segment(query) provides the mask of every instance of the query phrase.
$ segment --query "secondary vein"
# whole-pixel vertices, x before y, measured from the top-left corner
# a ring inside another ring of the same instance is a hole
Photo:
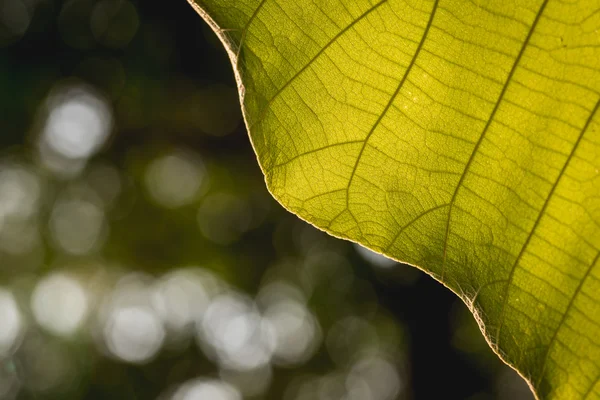
[[[516,71],[521,59],[538,23],[549,0],[544,0],[537,14],[514,62],[509,73],[498,98],[485,126],[469,158],[461,176],[458,182],[450,202],[444,241],[443,258],[442,268],[440,280],[443,281],[446,267],[448,242],[450,234],[450,225],[452,213],[457,196],[460,189],[476,155],[490,127],[503,100],[513,76]]]

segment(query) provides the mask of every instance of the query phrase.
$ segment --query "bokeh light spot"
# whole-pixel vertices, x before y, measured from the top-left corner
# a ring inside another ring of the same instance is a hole
[[[8,355],[14,348],[19,338],[22,331],[22,317],[14,297],[11,292],[0,288],[0,359],[4,356]]]
[[[85,319],[88,313],[88,298],[81,284],[76,280],[64,274],[58,273],[46,277],[37,284],[32,294],[31,303],[31,307],[35,318],[38,324],[50,332],[60,336],[68,336],[73,334],[81,325]]]
[[[154,201],[160,205],[167,208],[176,208],[187,205],[195,201],[206,187],[206,183],[207,174],[203,163],[197,156],[185,151],[175,151],[158,158],[151,162],[145,174],[145,182],[147,190]]]
[[[218,362],[229,368],[236,369],[250,369],[259,367],[270,362],[274,345],[274,335],[269,325],[265,324],[252,301],[239,294],[223,294],[214,299],[207,310],[199,327],[199,343],[210,354],[215,354]]]
[[[321,338],[319,326],[315,318],[304,305],[294,301],[288,300],[272,304],[265,312],[265,317],[272,327],[275,334],[276,344],[274,355],[277,363],[281,365],[291,366],[300,364],[311,358],[317,348]]]
[[[72,199],[56,203],[49,222],[51,234],[54,240],[61,249],[70,254],[81,255],[89,253],[100,247],[106,229],[104,212],[98,205],[79,199]]]
[[[42,154],[47,158],[62,157],[68,160],[79,160],[86,159],[96,153],[105,143],[112,128],[112,113],[106,101],[84,86],[78,86],[73,88],[60,91],[51,97],[49,103],[49,113],[40,140],[40,149],[42,153],[46,150],[50,150],[52,154]]]
[[[352,399],[361,400],[391,400],[396,399],[401,389],[401,381],[397,369],[388,361],[379,357],[369,357],[361,360],[354,364],[346,380],[346,386],[349,393],[352,394]]]
[[[221,381],[215,380],[210,380],[196,379],[182,385],[177,391],[172,398],[172,400],[242,400],[242,396],[236,388],[231,385]]]
[[[109,350],[113,355],[127,362],[134,363],[143,363],[149,360],[158,352],[162,345],[165,335],[164,329],[158,317],[153,310],[147,307],[140,307],[132,306],[130,307],[119,307],[114,309],[109,317],[104,329],[104,334],[106,343]]]
[[[209,288],[205,288],[205,283],[198,274],[192,271],[180,270],[169,274],[165,276],[156,284],[152,297],[152,305],[167,327],[171,330],[177,333],[185,333],[188,329],[193,328],[194,323],[201,318],[209,304],[210,300]]]
[[[40,180],[36,174],[26,168],[16,165],[0,166],[0,222],[7,217],[28,218],[36,212],[41,194],[41,185]]]
[[[385,269],[390,268],[398,264],[396,261],[386,257],[367,248],[355,243],[354,248],[363,259],[372,265],[376,267]]]

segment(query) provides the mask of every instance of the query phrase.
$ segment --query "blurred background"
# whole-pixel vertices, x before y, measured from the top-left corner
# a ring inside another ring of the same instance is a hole
[[[185,0],[0,0],[0,399],[123,399],[214,400],[267,399],[302,400],[375,400],[439,398],[456,399],[531,399],[525,383],[489,350],[468,310],[454,295],[418,270],[393,262],[350,243],[328,237],[282,209],[267,192],[242,122],[231,67],[217,39]]]

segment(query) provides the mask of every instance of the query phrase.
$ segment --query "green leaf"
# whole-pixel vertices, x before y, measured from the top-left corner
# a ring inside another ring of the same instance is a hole
[[[529,382],[539,399],[600,399],[600,112],[600,0],[591,0],[269,0],[189,0],[222,39],[234,65],[247,126],[270,191],[288,209],[332,235],[353,240],[393,258],[420,267],[459,295],[473,312],[491,347]]]

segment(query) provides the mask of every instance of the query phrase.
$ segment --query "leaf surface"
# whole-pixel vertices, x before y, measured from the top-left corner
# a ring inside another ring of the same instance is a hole
[[[600,0],[326,0],[189,0],[222,39],[233,63],[249,133],[271,194],[288,209],[332,235],[349,239],[395,259],[420,267],[459,295],[471,309],[492,348],[523,375],[540,399],[600,399],[600,4]]]

